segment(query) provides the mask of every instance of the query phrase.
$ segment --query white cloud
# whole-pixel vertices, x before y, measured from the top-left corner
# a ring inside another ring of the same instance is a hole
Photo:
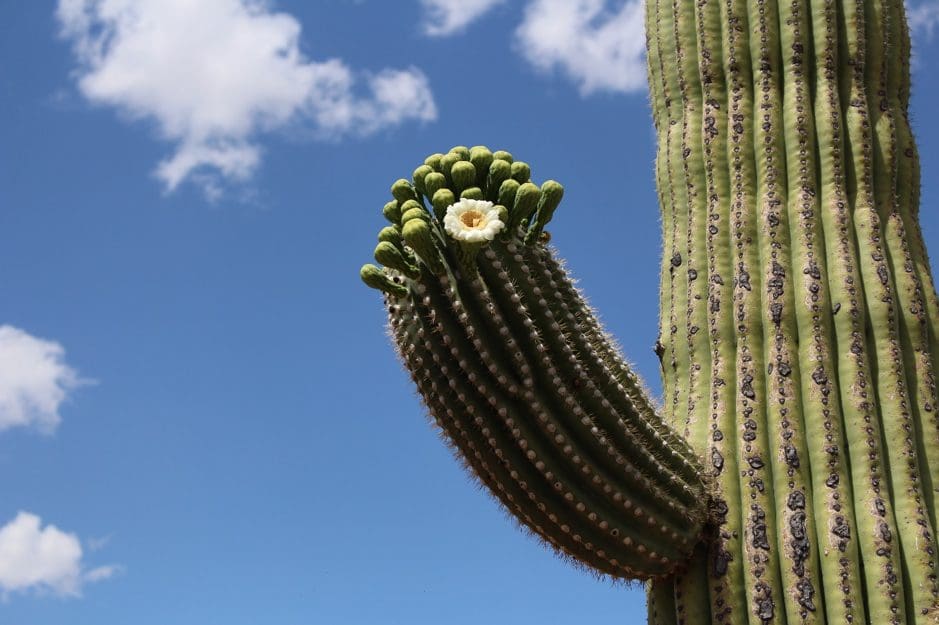
[[[907,17],[910,28],[914,36],[919,33],[923,33],[927,41],[931,40],[937,28],[939,28],[939,0],[927,0],[908,6]]]
[[[112,536],[108,535],[107,536],[90,538],[86,540],[86,545],[89,551],[92,552],[102,549],[109,544]]]
[[[272,12],[262,0],[59,0],[57,15],[63,36],[71,41],[78,65],[77,78],[80,91],[91,102],[116,108],[131,119],[153,120],[162,138],[176,144],[175,152],[157,166],[155,174],[169,192],[189,178],[202,186],[210,197],[220,191],[221,181],[243,181],[253,174],[262,159],[257,135],[297,124],[312,128],[315,135],[333,138],[348,135],[363,136],[409,120],[428,121],[436,119],[436,107],[425,76],[416,67],[357,75],[341,60],[311,61],[300,52],[300,23],[289,14]]]
[[[624,92],[638,91],[646,88],[644,10],[641,0],[628,0],[624,2],[608,2],[604,0],[532,0],[526,7],[523,21],[516,31],[518,48],[525,58],[541,71],[560,70],[577,84],[582,96],[601,91]]]
[[[422,7],[425,12],[423,26],[425,34],[432,36],[448,36],[464,30],[469,24],[479,18],[504,0],[421,0]]]
[[[60,596],[80,597],[83,584],[107,579],[120,569],[114,565],[85,569],[82,562],[83,552],[79,539],[73,534],[64,532],[49,523],[42,528],[41,519],[33,514],[20,511],[15,518],[0,529],[0,594],[5,600],[11,593],[33,591],[42,593],[47,591]]]
[[[52,433],[60,422],[59,408],[70,392],[82,383],[74,370],[64,362],[64,348],[58,343],[34,337],[19,329],[8,325],[1,325],[0,330],[0,431],[18,426],[34,427],[44,433]]]

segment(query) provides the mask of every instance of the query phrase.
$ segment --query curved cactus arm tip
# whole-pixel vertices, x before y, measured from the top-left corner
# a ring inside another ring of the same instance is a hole
[[[368,265],[361,272],[364,283],[384,292],[393,340],[428,409],[464,463],[516,519],[556,551],[601,573],[629,580],[666,576],[682,566],[706,531],[708,494],[699,461],[687,443],[664,424],[644,391],[546,243],[546,228],[563,198],[563,187],[557,182],[531,183],[531,167],[507,152],[458,146],[445,154],[433,154],[414,170],[413,181],[397,180],[391,188],[393,199],[382,210],[392,225],[381,229],[374,257],[384,268]]]

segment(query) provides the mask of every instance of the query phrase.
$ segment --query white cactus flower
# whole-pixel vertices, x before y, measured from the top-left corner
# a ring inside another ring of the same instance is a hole
[[[447,208],[443,221],[446,232],[456,240],[471,243],[481,243],[492,240],[506,226],[499,218],[499,212],[490,201],[470,199],[462,199]]]

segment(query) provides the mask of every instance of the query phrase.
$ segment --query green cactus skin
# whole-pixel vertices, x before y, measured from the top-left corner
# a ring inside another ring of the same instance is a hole
[[[649,0],[646,5],[650,88],[659,144],[656,169],[664,231],[660,326],[667,419],[707,461],[718,511],[716,537],[682,574],[651,584],[649,620],[655,624],[870,623],[936,623],[937,595],[935,482],[939,458],[934,368],[939,328],[935,293],[917,219],[919,176],[916,151],[908,121],[909,41],[902,2],[890,1]]]
[[[643,390],[548,247],[543,229],[562,200],[563,188],[553,181],[532,185],[529,165],[478,145],[471,150],[456,148],[416,169],[413,189],[398,181],[391,190],[399,206],[382,211],[399,219],[380,231],[375,256],[386,268],[367,265],[362,272],[363,282],[385,292],[392,337],[428,409],[468,468],[524,525],[559,552],[608,575],[632,579],[664,577],[686,562],[706,531],[708,499],[701,466],[691,448],[659,419]],[[443,228],[449,204],[454,204],[458,189],[477,188],[476,195],[508,203],[491,207],[501,224],[512,224],[490,240],[462,241]],[[429,205],[420,189],[434,195]]]
[[[650,625],[920,625],[939,623],[936,490],[939,482],[939,406],[934,369],[939,355],[939,306],[918,220],[920,165],[908,118],[910,39],[900,0],[695,0],[646,0],[650,92],[658,143],[655,173],[663,227],[658,353],[663,364],[664,411],[659,415],[546,244],[545,227],[564,193],[558,183],[533,184],[529,166],[503,151],[461,147],[429,157],[414,173],[414,186],[398,180],[382,213],[394,224],[380,233],[376,257],[386,267],[363,266],[362,281],[384,292],[394,340],[429,410],[467,466],[523,524],[560,552],[604,574],[648,580]],[[493,201],[506,228],[490,242],[455,241],[440,225],[460,196]]]

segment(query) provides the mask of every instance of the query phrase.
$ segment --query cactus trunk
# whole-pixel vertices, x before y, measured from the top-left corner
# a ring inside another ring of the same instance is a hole
[[[650,88],[658,140],[656,174],[663,220],[660,339],[665,395],[665,418],[704,459],[715,486],[716,535],[682,573],[654,581],[649,588],[651,624],[936,623],[937,592],[935,486],[939,447],[935,377],[939,310],[917,218],[919,170],[907,113],[909,90],[909,37],[901,1],[646,0]]]

